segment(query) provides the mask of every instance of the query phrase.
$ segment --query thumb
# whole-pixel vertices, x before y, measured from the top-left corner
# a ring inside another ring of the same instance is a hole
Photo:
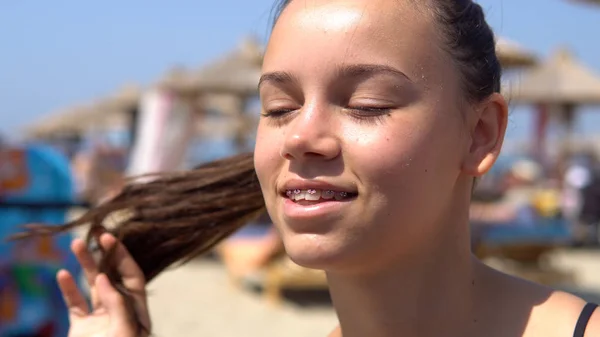
[[[98,274],[95,280],[95,284],[97,291],[97,295],[103,308],[105,309],[112,321],[120,323],[128,323],[128,314],[126,308],[125,300],[111,284],[106,274]]]

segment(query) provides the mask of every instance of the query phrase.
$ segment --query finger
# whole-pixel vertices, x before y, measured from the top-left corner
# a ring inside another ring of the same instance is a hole
[[[100,243],[104,249],[110,249],[116,245],[114,257],[118,271],[122,278],[123,284],[125,287],[137,293],[139,292],[143,292],[145,288],[145,278],[143,272],[128,251],[125,246],[112,235],[108,233],[105,233],[100,236]]]
[[[125,300],[110,283],[107,275],[102,273],[97,276],[95,284],[98,291],[98,295],[102,308],[109,314],[111,321],[114,321],[122,323],[128,323],[128,319],[129,317],[126,309]]]
[[[90,294],[91,299],[93,308],[96,308],[98,305],[98,300],[95,289],[94,285],[96,277],[99,273],[97,264],[93,257],[89,251],[84,241],[80,239],[74,239],[71,245],[71,249],[82,268],[85,277],[89,286]]]
[[[87,281],[90,286],[94,285],[96,277],[98,274],[98,268],[97,264],[92,255],[89,251],[84,241],[80,239],[74,239],[71,245],[71,249],[76,257],[82,268]]]
[[[100,273],[96,280],[96,286],[102,306],[102,310],[105,310],[108,314],[111,321],[117,323],[113,326],[119,327],[119,332],[123,333],[127,332],[131,332],[131,336],[138,329],[135,318],[131,316],[127,306],[126,300],[123,297],[111,284],[106,274]],[[140,322],[147,331],[151,331],[151,324],[148,311],[146,310],[140,311],[140,309],[136,308],[137,319],[140,319]],[[139,306],[139,302],[135,304]]]
[[[85,299],[78,288],[76,283],[74,279],[68,271],[64,270],[61,270],[57,273],[56,278],[64,300],[67,307],[70,313],[80,316],[84,316],[89,313],[89,309]]]
[[[145,290],[146,283],[143,272],[124,245],[112,235],[108,233],[104,233],[99,239],[100,244],[104,249],[108,249],[115,247],[114,257],[117,269],[121,277],[123,285],[130,291],[135,301],[134,306],[139,318],[144,325],[149,329],[151,324],[149,314],[147,308],[147,302]]]

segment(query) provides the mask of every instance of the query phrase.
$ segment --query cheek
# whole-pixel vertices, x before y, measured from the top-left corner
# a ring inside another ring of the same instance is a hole
[[[260,122],[257,132],[255,149],[254,154],[254,161],[255,169],[264,193],[274,188],[276,173],[282,162],[279,152],[281,147],[280,143],[282,137],[278,131],[263,125],[263,122]]]
[[[451,180],[459,169],[459,154],[457,140],[455,133],[454,124],[440,118],[434,118],[432,114],[428,117],[412,118],[396,118],[392,117],[381,125],[371,127],[371,130],[359,130],[347,128],[344,135],[350,143],[346,146],[347,154],[345,160],[364,184],[372,186],[382,193],[387,194],[393,194],[394,198],[411,198],[417,194],[429,189],[427,186],[440,184],[440,180]]]
[[[415,130],[413,123],[399,126],[393,121],[389,124],[374,126],[368,130],[347,129],[344,136],[347,142],[346,151],[347,155],[345,159],[362,180],[372,180],[376,181],[384,179],[390,175],[394,176],[416,164],[430,145],[428,145],[429,139],[427,130]]]

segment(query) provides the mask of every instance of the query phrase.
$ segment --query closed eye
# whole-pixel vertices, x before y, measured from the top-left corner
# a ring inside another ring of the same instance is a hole
[[[376,107],[358,106],[356,107],[350,107],[346,108],[349,116],[358,122],[362,123],[375,124],[382,122],[384,118],[390,116],[392,108],[388,107]]]
[[[378,114],[388,114],[392,108],[388,107],[374,107],[362,106],[359,106],[355,107],[348,107],[347,109],[354,111],[357,111],[365,113]]]
[[[273,118],[277,118],[282,117],[288,114],[297,110],[297,109],[282,108],[280,109],[266,110],[260,114],[264,117]]]

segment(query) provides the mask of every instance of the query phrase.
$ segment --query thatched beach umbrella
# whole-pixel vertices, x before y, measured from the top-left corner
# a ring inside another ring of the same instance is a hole
[[[537,58],[533,52],[527,50],[515,42],[511,40],[502,37],[498,37],[496,43],[496,52],[500,62],[503,68],[507,68],[526,67],[534,65],[538,62]]]
[[[112,95],[103,100],[103,103],[109,106],[113,109],[123,111],[128,111],[137,106],[141,98],[143,91],[141,87],[135,84],[126,84],[119,89]]]
[[[90,110],[90,106],[85,106],[81,105],[61,110],[41,118],[35,122],[25,127],[25,134],[29,137],[39,138],[50,137],[56,134],[81,134],[82,128],[84,128],[86,124],[84,120],[82,120],[81,116],[86,114],[86,112]]]
[[[600,105],[600,77],[585,66],[577,61],[573,55],[566,49],[560,49],[545,62],[525,72],[520,80],[508,90],[507,95],[512,102],[523,104],[533,104],[538,106],[538,119],[536,127],[536,137],[535,141],[540,155],[544,154],[543,147],[550,109],[558,111],[557,113],[566,127],[569,135],[574,122],[575,114],[575,108],[580,105]],[[569,141],[567,137],[564,142],[567,147]]]
[[[172,69],[169,73],[158,82],[158,85],[168,88],[179,93],[190,94],[221,93],[231,93],[243,96],[256,94],[258,81],[259,81],[262,62],[263,48],[256,40],[248,38],[243,40],[241,44],[234,50],[220,57],[215,61],[204,66],[197,70],[191,70],[180,67]]]
[[[172,69],[156,85],[178,94],[181,99],[187,100],[198,112],[205,112],[210,111],[230,116],[221,120],[228,125],[221,127],[215,127],[217,119],[212,118],[210,122],[200,117],[200,121],[213,125],[209,128],[198,128],[205,131],[204,136],[221,132],[229,135],[234,130],[238,130],[235,134],[238,143],[242,144],[248,131],[251,127],[249,119],[244,117],[247,109],[247,103],[250,98],[258,94],[258,82],[260,77],[263,57],[263,48],[255,39],[246,38],[233,51],[221,56],[215,61],[207,64],[196,70],[191,70],[180,67]],[[231,123],[232,118],[237,118],[236,123]]]
[[[139,108],[143,93],[143,89],[139,86],[135,84],[127,84],[123,86],[112,95],[100,101],[98,107],[101,111],[101,115],[106,126],[111,129],[127,129],[133,143],[135,141]]]
[[[63,110],[41,119],[37,122],[24,128],[25,133],[28,137],[39,138],[53,137],[55,135],[66,134],[70,134],[82,136],[87,133],[95,131],[105,131],[122,127],[128,123],[124,115],[115,113],[110,113],[101,105],[89,105],[87,106],[78,106]]]
[[[191,96],[197,96],[197,88],[194,88],[192,84],[192,70],[186,68],[181,66],[176,66],[168,71],[163,77],[159,79],[155,85],[155,87],[167,90],[176,93],[180,96],[190,97]]]
[[[600,77],[596,75],[593,71],[577,61],[571,53],[565,49],[561,49],[556,52],[545,62],[537,67],[532,68],[524,73],[522,78],[518,81],[517,85],[511,88],[509,94],[511,99],[519,103],[580,104],[589,104],[593,105],[600,104]]]
[[[92,131],[105,131],[126,126],[130,117],[128,114],[130,109],[135,107],[141,94],[139,87],[132,85],[127,85],[118,91],[113,95],[90,104],[74,106],[51,114],[30,125],[25,128],[25,133],[30,137],[50,137],[57,134],[73,134],[82,135]]]
[[[263,48],[255,39],[244,39],[236,50],[226,55],[217,61],[204,67],[194,74],[193,79],[193,85],[201,89],[214,91],[220,89],[229,92],[239,93],[241,95],[251,95],[257,93],[257,87],[260,77],[263,58]]]

